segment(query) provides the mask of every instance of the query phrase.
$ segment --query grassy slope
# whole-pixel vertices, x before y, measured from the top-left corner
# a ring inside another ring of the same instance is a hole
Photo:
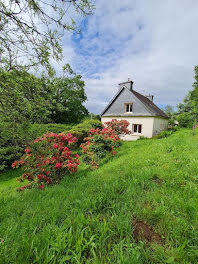
[[[35,190],[28,190],[22,193],[16,193],[15,188],[19,184],[15,182],[15,178],[21,171],[14,171],[0,176],[0,240],[4,240],[0,244],[0,263],[93,263],[113,263],[117,264],[140,263],[198,263],[198,233],[197,228],[198,190],[198,135],[192,135],[192,131],[184,130],[178,132],[166,139],[154,140],[145,140],[134,142],[125,142],[115,157],[107,163],[102,165],[97,171],[90,172],[85,166],[81,166],[77,175],[65,178],[59,186],[53,186],[43,191]],[[165,242],[163,246],[153,244],[149,245],[143,242],[136,243],[133,238],[133,227],[131,223],[133,217],[145,221],[161,234]]]

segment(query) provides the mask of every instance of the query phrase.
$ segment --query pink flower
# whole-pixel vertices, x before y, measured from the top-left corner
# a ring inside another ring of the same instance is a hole
[[[58,146],[55,142],[53,145],[53,148],[57,149],[58,147]]]
[[[39,187],[42,191],[44,189],[44,185],[40,185]]]
[[[63,164],[59,162],[57,163],[56,163],[55,167],[57,168],[61,168]]]
[[[79,158],[79,155],[77,154],[74,156],[77,158]]]
[[[11,167],[14,168],[16,165],[17,164],[16,161],[12,163]]]
[[[28,153],[31,151],[28,147],[26,150],[25,148],[25,152]]]
[[[69,150],[68,146],[67,148],[66,146],[63,150],[64,152]]]

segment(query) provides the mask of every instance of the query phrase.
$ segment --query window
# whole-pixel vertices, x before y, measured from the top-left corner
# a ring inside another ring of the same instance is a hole
[[[125,110],[127,113],[132,112],[133,104],[131,103],[126,103],[125,106]]]
[[[133,124],[133,132],[136,133],[140,133],[138,134],[142,133],[142,125],[138,124]]]

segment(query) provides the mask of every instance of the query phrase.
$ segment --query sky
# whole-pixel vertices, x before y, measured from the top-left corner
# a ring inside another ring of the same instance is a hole
[[[70,64],[75,72],[82,75],[82,77],[85,82],[85,90],[88,98],[86,105],[89,111],[99,115],[118,90],[118,83],[126,81],[130,78],[134,82],[133,89],[145,95],[151,94],[154,95],[154,101],[158,106],[163,107],[169,105],[175,106],[183,100],[188,91],[192,89],[192,84],[194,80],[194,66],[198,64],[198,34],[197,30],[198,20],[198,0],[151,0],[97,0],[95,3],[95,10],[93,15],[79,21],[79,25],[81,28],[81,34],[65,35],[63,47],[64,61]]]

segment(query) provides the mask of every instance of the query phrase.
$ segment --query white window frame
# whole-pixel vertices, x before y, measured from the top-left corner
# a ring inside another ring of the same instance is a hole
[[[125,113],[133,113],[133,103],[125,103]],[[127,111],[127,107],[129,104],[129,110],[131,105],[132,108],[132,111]]]
[[[142,124],[138,124],[132,124],[132,132],[135,134],[142,134]],[[137,130],[138,131],[134,132],[134,126],[136,125],[137,126]],[[141,132],[139,132],[139,127],[141,127]]]

